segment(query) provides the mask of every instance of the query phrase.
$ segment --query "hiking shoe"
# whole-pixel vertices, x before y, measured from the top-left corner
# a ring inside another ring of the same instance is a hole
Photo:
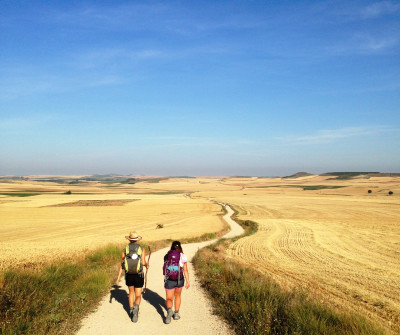
[[[138,317],[139,307],[138,305],[135,305],[132,313],[132,317],[131,318],[132,322],[136,323],[138,321]]]
[[[179,311],[175,311],[174,315],[173,316],[174,321],[175,320],[179,320],[180,318]]]
[[[167,316],[165,320],[166,325],[167,324],[171,323],[171,319],[173,315],[173,312],[171,308],[169,308],[167,312]]]

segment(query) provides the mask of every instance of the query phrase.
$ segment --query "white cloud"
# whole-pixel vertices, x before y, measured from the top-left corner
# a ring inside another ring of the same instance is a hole
[[[122,75],[116,74],[108,70],[102,72],[98,71],[95,72],[91,71],[86,72],[82,71],[66,71],[62,68],[52,71],[47,71],[47,69],[28,67],[21,66],[17,71],[11,70],[4,70],[0,69],[0,98],[5,100],[41,94],[49,94],[63,92],[75,91],[83,88],[111,86],[123,84],[126,80]]]
[[[84,69],[103,68],[106,66],[121,67],[117,64],[123,64],[127,65],[127,61],[141,61],[169,57],[168,52],[155,49],[144,49],[132,50],[115,47],[108,48],[105,48],[83,52],[72,57],[74,60],[70,66]]]
[[[37,115],[32,115],[16,117],[10,117],[0,118],[0,131],[3,133],[21,133],[21,132],[25,133],[31,130],[36,129],[51,122],[56,121],[63,120],[64,118],[57,114],[47,114],[49,115],[41,114],[35,114]]]
[[[178,136],[158,136],[156,137],[151,137],[143,138],[147,146],[158,147],[206,147],[214,149],[220,149],[229,150],[229,152],[235,152],[239,149],[243,150],[248,149],[252,150],[266,144],[264,140],[253,140],[237,138],[229,138],[207,137],[200,137]]]
[[[68,11],[55,11],[46,17],[47,20],[71,27],[96,27],[96,29],[112,30],[121,29],[125,31],[149,29],[157,27],[154,15],[165,13],[168,9],[167,5],[160,4],[137,4],[129,3],[120,5],[104,6],[96,4],[84,5],[80,6]]]
[[[396,34],[381,34],[379,37],[377,34],[365,33],[356,33],[341,41],[335,45],[329,46],[327,49],[328,53],[333,54],[341,55],[356,54],[377,54],[389,51],[398,45],[400,40],[400,36]]]
[[[376,39],[372,39],[365,44],[364,45],[364,49],[373,51],[377,51],[384,50],[396,45],[398,43],[398,39],[394,38],[388,38],[386,39],[382,39],[378,40]]]
[[[379,2],[373,3],[363,8],[362,9],[360,13],[362,19],[370,19],[379,17],[385,15],[398,13],[400,9],[400,5],[398,3],[394,3],[389,1],[383,1]]]
[[[333,15],[346,21],[354,21],[376,19],[381,18],[385,16],[395,15],[400,12],[400,4],[392,1],[376,1],[368,4],[364,4],[367,2],[357,2],[337,0],[336,2],[336,6],[333,6],[327,2],[324,4],[317,4],[318,8],[322,8],[326,12],[330,11]]]
[[[308,135],[280,137],[276,139],[285,144],[294,145],[307,145],[312,144],[331,143],[339,140],[353,137],[368,136],[376,135],[377,134],[387,132],[400,131],[392,127],[386,126],[368,126],[364,127],[360,127],[349,127],[337,129],[325,130],[320,130],[313,134]]]
[[[393,47],[397,45],[399,41],[399,36],[382,36],[376,37],[369,34],[359,34],[354,36],[353,41],[353,47],[355,50],[357,49],[362,52],[377,52],[384,51]]]

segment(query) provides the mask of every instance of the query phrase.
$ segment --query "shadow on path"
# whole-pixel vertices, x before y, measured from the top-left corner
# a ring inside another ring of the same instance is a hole
[[[143,293],[142,298],[147,301],[155,308],[162,318],[164,321],[164,316],[165,304],[165,299],[162,297],[157,293],[148,289],[147,289],[145,293]]]
[[[127,314],[129,315],[129,310],[130,312],[129,306],[128,293],[123,289],[121,289],[121,287],[117,285],[113,285],[113,289],[110,290],[110,301],[108,302],[112,303],[113,298],[122,305]]]

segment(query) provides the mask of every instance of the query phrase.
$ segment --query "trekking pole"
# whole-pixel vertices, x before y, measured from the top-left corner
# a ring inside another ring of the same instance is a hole
[[[145,285],[143,291],[143,293],[145,293],[147,289],[147,276],[148,268],[146,268],[145,281]],[[151,248],[149,245],[149,254],[147,262],[147,264],[149,264],[151,253]]]

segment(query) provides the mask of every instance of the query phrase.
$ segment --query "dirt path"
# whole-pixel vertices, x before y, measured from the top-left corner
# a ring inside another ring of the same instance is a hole
[[[140,305],[139,319],[138,323],[132,323],[128,315],[129,308],[128,301],[128,290],[123,279],[119,288],[115,286],[103,300],[96,311],[83,320],[78,335],[123,334],[130,334],[134,331],[143,334],[188,334],[192,335],[199,334],[231,334],[228,325],[222,320],[213,314],[209,302],[200,286],[199,282],[195,276],[192,264],[192,258],[198,249],[216,241],[211,241],[182,245],[185,254],[189,260],[189,272],[191,287],[187,290],[183,288],[182,297],[182,304],[180,310],[181,319],[177,321],[173,320],[169,325],[164,323],[166,313],[162,271],[163,258],[168,249],[163,249],[153,253],[151,257],[147,281],[147,292],[142,295],[142,301]],[[244,230],[230,218],[233,212],[230,207],[226,206],[228,213],[224,217],[225,221],[231,226],[231,231],[223,237],[227,238],[240,235]]]

